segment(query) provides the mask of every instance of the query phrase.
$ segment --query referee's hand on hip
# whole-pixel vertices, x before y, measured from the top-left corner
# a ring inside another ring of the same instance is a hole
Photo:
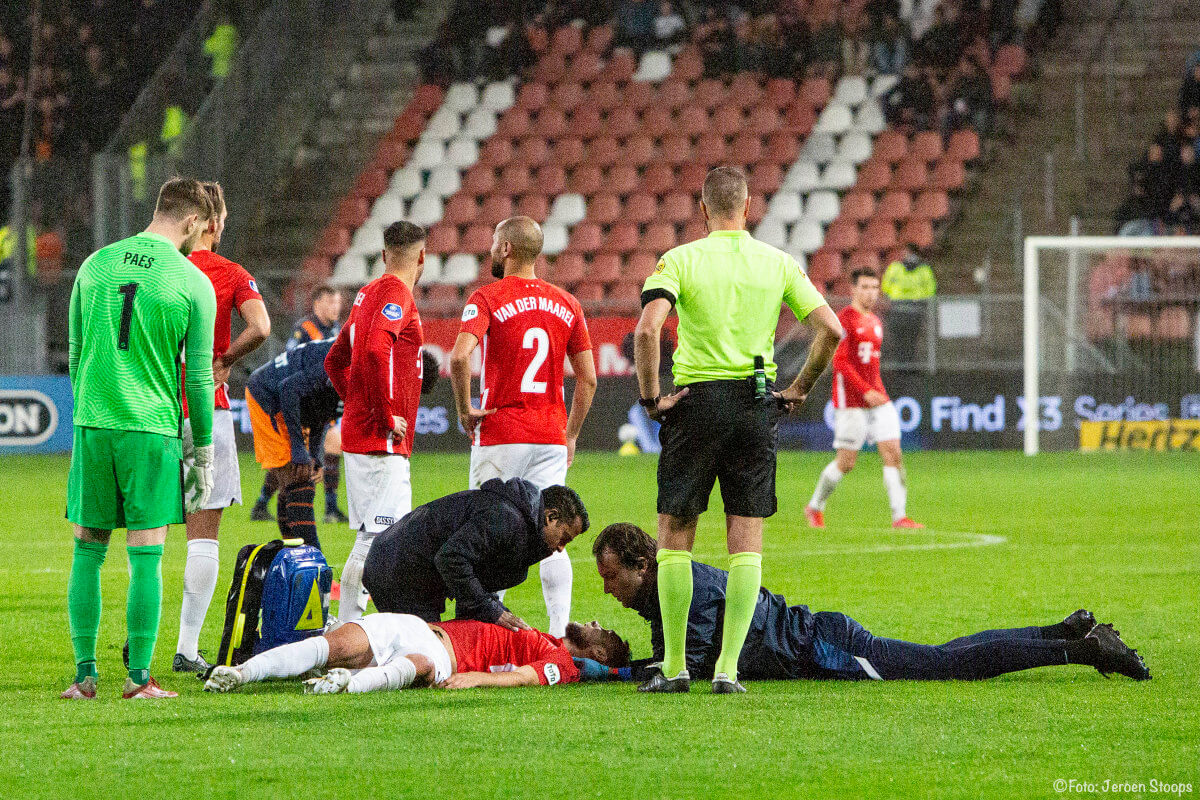
[[[661,422],[665,414],[669,411],[684,397],[688,394],[689,389],[686,386],[678,391],[665,397],[658,398],[654,407],[647,409],[647,414],[649,418],[657,422]]]

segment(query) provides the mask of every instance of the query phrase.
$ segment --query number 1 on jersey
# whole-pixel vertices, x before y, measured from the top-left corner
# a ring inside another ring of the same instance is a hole
[[[523,376],[521,384],[521,391],[525,393],[536,393],[541,394],[547,392],[547,382],[535,380],[536,375],[546,360],[549,349],[549,337],[546,331],[541,328],[533,327],[526,331],[523,340],[523,349],[537,349]]]
[[[118,350],[128,350],[134,297],[138,288],[138,283],[129,283],[120,286],[117,291],[124,296],[118,336]]]
[[[858,344],[858,355],[863,364],[868,364],[871,360],[873,348],[873,342],[865,341]]]

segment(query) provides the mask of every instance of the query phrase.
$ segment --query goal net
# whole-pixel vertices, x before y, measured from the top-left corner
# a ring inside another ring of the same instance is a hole
[[[1200,450],[1200,326],[1196,325],[1200,301],[1200,236],[1126,237],[1038,236],[1025,238],[1023,307],[1024,449],[1030,456],[1042,450]]]

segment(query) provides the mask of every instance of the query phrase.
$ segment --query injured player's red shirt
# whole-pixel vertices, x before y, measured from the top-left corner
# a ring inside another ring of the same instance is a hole
[[[536,630],[511,631],[499,625],[472,620],[455,620],[436,624],[450,637],[457,663],[456,672],[511,672],[522,666],[529,666],[534,669],[542,686],[579,681],[579,673],[570,654],[563,645],[562,640]]]

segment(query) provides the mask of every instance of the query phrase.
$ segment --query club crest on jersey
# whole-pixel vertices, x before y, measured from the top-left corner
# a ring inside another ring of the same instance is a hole
[[[399,321],[403,316],[403,309],[399,304],[393,303],[387,303],[382,307],[381,312],[384,317],[392,321]]]
[[[544,665],[543,672],[547,681],[547,685],[554,685],[559,682],[561,677],[559,667],[553,663],[547,663]]]
[[[461,320],[463,322],[467,322],[477,317],[479,313],[478,305],[471,303],[464,307]]]
[[[659,260],[654,271],[655,274],[660,273],[664,271],[666,266],[665,260]]]
[[[255,279],[250,279],[248,284],[251,289],[255,292],[259,292]]]

